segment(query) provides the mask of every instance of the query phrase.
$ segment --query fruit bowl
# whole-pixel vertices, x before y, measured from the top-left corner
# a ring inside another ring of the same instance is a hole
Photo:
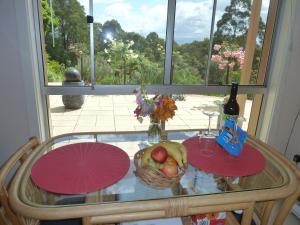
[[[179,183],[181,178],[184,174],[187,166],[186,164],[186,160],[179,166],[178,164],[177,168],[177,172],[176,175],[168,176],[161,170],[157,168],[153,165],[153,162],[149,164],[147,164],[143,163],[143,162],[149,153],[149,151],[151,151],[161,144],[161,143],[154,145],[147,148],[141,150],[137,152],[134,156],[134,162],[135,168],[136,170],[134,171],[135,175],[145,182],[147,184],[155,188],[159,188],[159,189],[172,187]]]

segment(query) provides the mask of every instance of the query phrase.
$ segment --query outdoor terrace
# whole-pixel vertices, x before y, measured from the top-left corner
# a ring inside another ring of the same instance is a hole
[[[143,123],[139,123],[135,117],[133,112],[136,107],[135,99],[135,95],[123,95],[85,96],[85,102],[81,109],[74,110],[66,109],[65,108],[62,101],[62,96],[58,95],[49,96],[50,112],[50,123],[52,136],[54,136],[65,133],[92,131],[132,131],[147,130],[149,125],[149,118],[145,118]],[[175,116],[166,123],[166,129],[170,130],[175,129],[205,129],[208,125],[208,117],[201,112],[201,109],[206,106],[216,106],[214,101],[224,99],[221,97],[198,95],[185,95],[185,101],[175,101],[178,108]],[[246,123],[245,121],[242,128],[247,129],[251,109],[252,101],[248,100],[246,102],[245,113]],[[217,124],[217,116],[212,118],[212,128],[215,128]]]

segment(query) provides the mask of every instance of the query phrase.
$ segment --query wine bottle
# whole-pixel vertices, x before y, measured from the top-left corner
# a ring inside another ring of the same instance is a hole
[[[239,112],[239,105],[236,99],[238,90],[238,84],[236,83],[232,83],[230,96],[228,102],[224,104],[224,111],[223,109],[224,114],[224,118],[225,120],[232,119],[236,120],[238,118]]]

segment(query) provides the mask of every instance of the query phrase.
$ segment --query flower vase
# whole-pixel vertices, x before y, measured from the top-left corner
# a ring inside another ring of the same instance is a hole
[[[161,126],[159,121],[151,118],[150,123],[148,130],[148,142],[151,144],[156,144],[160,142],[161,138],[162,131]]]

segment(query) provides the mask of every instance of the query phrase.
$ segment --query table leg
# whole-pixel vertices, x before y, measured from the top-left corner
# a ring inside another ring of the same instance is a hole
[[[265,204],[264,214],[263,212],[262,218],[260,218],[261,220],[261,225],[267,225],[269,221],[272,210],[275,203],[275,201],[271,201],[263,203]]]
[[[300,188],[297,188],[299,189],[283,201],[282,205],[281,206],[275,219],[275,221],[273,225],[282,225],[287,217],[293,205],[297,199],[300,195]]]
[[[250,225],[253,217],[254,207],[255,203],[251,203],[249,207],[245,209],[244,210],[242,220],[241,225]]]

